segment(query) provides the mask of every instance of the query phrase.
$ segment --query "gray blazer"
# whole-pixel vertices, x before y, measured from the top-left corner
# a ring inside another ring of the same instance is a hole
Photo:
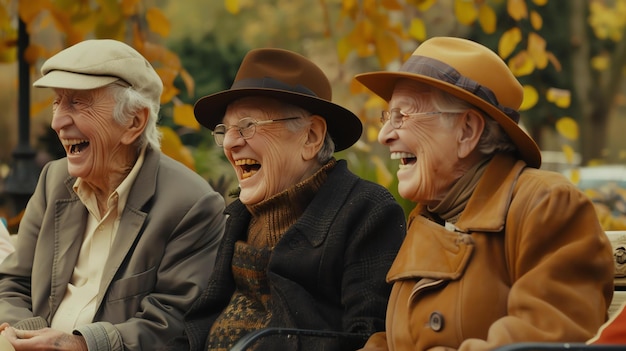
[[[84,335],[90,350],[149,350],[159,348],[165,341],[183,333],[182,316],[204,288],[213,269],[217,248],[223,234],[225,220],[223,198],[201,177],[183,165],[159,152],[148,148],[144,163],[130,192],[110,255],[105,264],[93,323],[78,328],[75,332]],[[19,228],[16,251],[7,257],[0,266],[0,322],[7,322],[20,329],[37,329],[48,326],[62,299],[76,263],[86,225],[88,212],[72,189],[75,178],[68,175],[66,158],[48,163],[43,169],[36,189],[28,204]]]

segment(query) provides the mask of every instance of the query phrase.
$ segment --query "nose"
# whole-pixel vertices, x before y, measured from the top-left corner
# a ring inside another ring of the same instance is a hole
[[[397,139],[397,135],[396,131],[397,130],[392,127],[390,122],[386,122],[381,128],[378,135],[378,142],[383,145],[389,145],[393,140]]]
[[[233,148],[242,146],[246,143],[244,139],[239,132],[240,131],[236,128],[229,128],[224,135],[223,148],[226,149],[233,149]]]
[[[60,109],[58,108],[53,112],[51,124],[52,129],[56,131],[58,133],[63,129],[67,127],[72,124],[73,124],[73,120],[71,116],[67,113],[65,113]]]

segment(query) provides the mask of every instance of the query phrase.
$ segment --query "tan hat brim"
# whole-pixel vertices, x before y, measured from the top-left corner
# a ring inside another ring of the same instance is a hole
[[[355,79],[386,101],[390,101],[396,82],[401,79],[408,79],[422,83],[437,88],[468,102],[481,110],[496,120],[515,144],[522,159],[524,159],[528,165],[535,168],[539,168],[541,164],[541,152],[535,141],[512,120],[498,108],[479,97],[462,88],[432,77],[404,72],[373,72],[356,75]]]
[[[120,79],[119,77],[90,75],[58,70],[54,70],[49,72],[34,82],[32,86],[40,87],[66,89],[85,90],[96,89],[114,82]]]

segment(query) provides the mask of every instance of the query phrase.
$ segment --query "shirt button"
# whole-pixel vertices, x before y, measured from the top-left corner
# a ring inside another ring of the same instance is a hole
[[[442,314],[438,312],[432,312],[429,318],[429,325],[432,330],[436,332],[438,332],[442,330],[444,326],[444,319]]]

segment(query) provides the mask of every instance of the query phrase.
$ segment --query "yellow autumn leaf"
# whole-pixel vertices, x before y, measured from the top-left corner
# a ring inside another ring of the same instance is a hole
[[[225,2],[224,2],[226,10],[230,13],[234,15],[236,15],[239,13],[240,9],[240,5],[239,0],[225,0]]]
[[[431,8],[436,2],[436,0],[414,0],[412,1],[406,1],[409,3],[413,3],[420,12],[424,12]]]
[[[526,50],[523,50],[517,54],[509,60],[509,67],[514,75],[517,77],[525,76],[533,72],[535,68],[535,65],[533,60]]]
[[[571,93],[569,90],[554,88],[549,88],[546,93],[546,100],[553,103],[557,106],[561,108],[566,108],[570,106],[571,100]]]
[[[494,33],[496,29],[497,19],[495,12],[492,7],[486,4],[480,5],[478,17],[481,27],[486,34],[490,34]]]
[[[592,68],[596,70],[597,71],[604,71],[608,69],[610,65],[610,58],[606,55],[597,55],[592,58],[590,63]]]
[[[200,126],[195,118],[193,110],[193,106],[190,104],[175,104],[173,110],[173,119],[174,123],[180,126],[183,126],[191,128],[195,130],[200,130]]]
[[[507,11],[510,17],[517,21],[528,17],[528,11],[527,7],[526,0],[507,0]]]
[[[388,10],[402,10],[403,8],[401,4],[396,0],[382,0],[381,3],[382,7]]]
[[[160,101],[161,104],[165,104],[171,101],[175,97],[180,94],[180,90],[172,85],[168,86],[169,85],[164,85],[164,87],[163,92],[161,96]]]
[[[393,180],[393,176],[387,168],[383,161],[376,155],[372,155],[371,160],[375,167],[376,173],[376,182],[386,188],[390,186]]]
[[[542,16],[536,11],[532,10],[530,16],[530,22],[534,30],[539,30],[542,28],[543,22]]]
[[[356,52],[359,57],[367,57],[371,56],[374,52],[371,43],[374,39],[374,31],[373,26],[370,21],[365,20],[361,20],[356,22],[353,30],[348,36],[349,43]]]
[[[562,147],[563,154],[568,164],[572,164],[574,163],[575,153],[573,149],[570,145],[564,144]]]
[[[166,155],[180,162],[189,168],[195,171],[195,162],[192,155],[190,151],[181,141],[178,135],[175,131],[168,127],[164,126],[159,126],[159,130],[160,130],[162,134],[161,145],[161,151]]]
[[[498,45],[498,53],[504,60],[512,54],[516,47],[522,39],[522,35],[521,31],[519,27],[514,27],[504,32],[500,38]]]
[[[478,14],[473,1],[461,0],[455,0],[454,5],[454,12],[458,22],[465,25],[469,25],[473,24],[478,16]]]
[[[580,180],[580,170],[577,168],[573,169],[572,169],[569,175],[570,181],[575,184],[579,184]]]
[[[29,24],[37,18],[39,13],[46,10],[51,8],[52,6],[51,0],[19,0],[18,5],[18,12],[21,19],[27,24]]]
[[[150,7],[146,12],[146,18],[150,31],[160,35],[161,37],[165,38],[169,36],[171,28],[170,22],[161,10],[155,7]]]
[[[368,99],[364,104],[365,109],[369,110],[380,111],[381,111],[387,107],[387,102],[383,99],[379,97],[379,96],[372,93],[371,93],[369,98]]]
[[[368,142],[372,143],[377,141],[379,130],[379,129],[371,125],[370,124],[367,128],[366,137]]]
[[[569,140],[574,141],[578,140],[579,136],[579,130],[577,122],[573,118],[569,117],[561,117],[556,123],[556,129],[560,135],[564,137]],[[573,155],[572,158],[573,161]]]
[[[528,36],[528,46],[527,44],[528,51],[534,62],[537,68],[542,69],[546,67],[548,63],[548,59],[545,48],[546,46],[546,41],[539,35],[531,31]]]
[[[545,6],[547,4],[548,0],[533,0],[533,3],[538,6]]]
[[[532,86],[528,85],[524,85],[523,87],[524,91],[523,101],[519,109],[521,111],[525,111],[533,107],[537,104],[539,96],[539,95],[536,89]]]
[[[409,30],[409,35],[413,38],[420,42],[425,40],[426,38],[426,28],[424,23],[422,19],[420,18],[415,18],[411,20],[411,22]]]
[[[343,37],[338,41],[336,45],[338,58],[340,63],[344,64],[349,55],[353,50],[353,47],[347,37]]]
[[[138,7],[139,3],[143,0],[121,0],[122,14],[127,17],[137,14],[138,10]]]
[[[381,67],[386,67],[391,62],[399,58],[400,54],[400,49],[398,44],[394,37],[393,37],[386,32],[378,30],[376,33],[375,39],[377,56]]]

